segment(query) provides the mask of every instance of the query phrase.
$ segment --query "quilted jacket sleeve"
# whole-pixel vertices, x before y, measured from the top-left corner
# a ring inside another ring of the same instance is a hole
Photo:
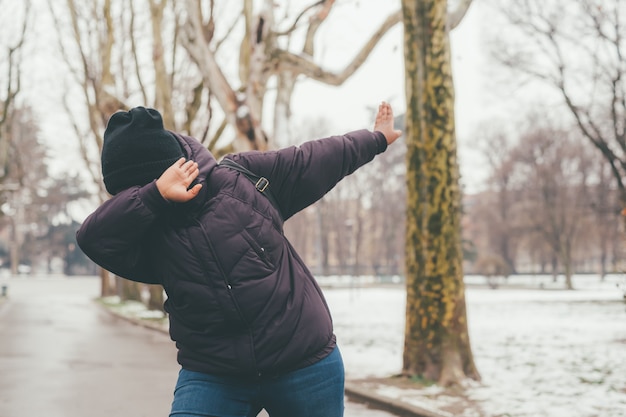
[[[104,203],[83,222],[76,235],[78,245],[88,257],[103,268],[124,278],[139,282],[154,284],[158,282],[153,272],[150,260],[146,256],[147,239],[160,213],[165,212],[170,205],[160,194],[154,182],[142,187],[132,187],[121,192]]]
[[[386,150],[387,143],[383,133],[360,130],[343,135],[310,141],[301,145],[270,152],[244,152],[230,157],[245,166],[256,174],[265,177],[269,180],[272,192],[278,201],[285,220],[320,199],[342,179],[370,161],[378,154]]]

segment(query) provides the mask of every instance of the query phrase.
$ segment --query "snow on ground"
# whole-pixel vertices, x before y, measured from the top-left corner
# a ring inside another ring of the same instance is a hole
[[[517,276],[500,283],[498,289],[489,289],[483,277],[468,277],[466,295],[470,336],[475,361],[482,378],[481,383],[468,384],[465,390],[466,398],[478,405],[450,413],[443,411],[441,415],[466,417],[626,417],[626,304],[623,299],[626,288],[626,276],[608,276],[603,283],[595,276],[574,276],[575,290],[564,290],[562,280],[556,283],[548,276]],[[398,374],[402,367],[405,304],[406,290],[393,279],[385,280],[382,287],[375,278],[326,277],[319,279],[333,315],[338,342],[344,359],[347,379],[383,378]],[[459,409],[458,400],[437,385],[418,390],[388,385],[376,385],[377,394],[400,399],[426,409],[439,410]],[[147,312],[141,303],[127,303],[122,305],[113,297],[103,301],[120,314],[160,322],[165,330],[168,324],[161,315]]]
[[[563,283],[553,283],[551,277],[514,277],[497,289],[475,286],[472,282],[482,284],[485,279],[469,278],[466,294],[470,337],[475,360],[482,379],[481,384],[471,384],[466,390],[467,396],[478,403],[484,416],[535,417],[615,417],[626,416],[626,305],[623,298],[623,287],[626,282],[622,276],[609,276],[603,283],[595,276],[576,276],[574,280],[575,291],[561,290]],[[333,314],[338,342],[344,358],[347,378],[386,377],[401,371],[404,324],[405,292],[402,286],[375,287],[359,285],[354,279],[347,288],[328,288],[324,291]],[[468,409],[461,417],[475,416],[477,411]],[[446,396],[439,396],[439,401],[446,401]],[[405,391],[396,394],[406,397]],[[389,389],[386,395],[394,395]],[[425,405],[436,407],[437,403]]]

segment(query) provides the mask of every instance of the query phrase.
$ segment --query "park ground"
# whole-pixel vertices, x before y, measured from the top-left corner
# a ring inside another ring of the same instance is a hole
[[[575,290],[564,290],[561,283],[552,281],[551,277],[512,277],[495,289],[489,288],[481,277],[469,277],[466,293],[470,334],[475,359],[482,378],[481,382],[470,382],[463,388],[446,389],[433,385],[415,384],[394,376],[401,370],[405,293],[401,285],[370,285],[371,280],[338,277],[320,280],[334,318],[336,333],[346,366],[347,392],[350,398],[383,407],[398,414],[431,417],[595,417],[626,417],[626,348],[626,305],[623,298],[624,276],[614,275],[601,282],[597,276],[576,276],[574,280]],[[161,332],[165,339],[166,320],[157,313],[148,311],[139,303],[121,303],[113,297],[97,301],[107,311]]]

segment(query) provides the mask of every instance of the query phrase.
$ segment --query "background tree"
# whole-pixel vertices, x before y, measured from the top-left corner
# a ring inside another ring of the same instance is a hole
[[[589,190],[589,207],[591,211],[591,221],[585,224],[585,230],[589,230],[586,241],[591,241],[590,247],[586,248],[586,253],[593,251],[594,247],[599,249],[599,266],[598,271],[603,281],[608,272],[618,270],[616,259],[620,258],[618,251],[620,247],[620,219],[620,200],[617,194],[616,182],[610,171],[610,166],[603,161],[595,161],[593,166],[595,167],[594,173],[597,179],[597,185]]]
[[[576,135],[561,129],[543,126],[535,121],[532,128],[522,136],[516,151],[517,168],[525,172],[526,183],[522,189],[524,205],[520,213],[522,225],[533,234],[538,234],[541,241],[549,246],[553,263],[552,270],[556,280],[561,265],[565,278],[566,289],[573,289],[572,279],[573,271],[573,254],[575,245],[579,236],[588,200],[588,188],[590,179],[591,159],[586,155],[582,144],[576,142]]]
[[[572,283],[567,277],[574,273],[599,273],[601,277],[607,271],[619,271],[613,260],[620,247],[618,236],[619,204],[618,191],[605,161],[581,135],[576,126],[561,125],[542,105],[536,105],[537,110],[527,114],[525,121],[511,125],[509,129],[498,127],[483,138],[486,157],[490,169],[486,191],[468,197],[466,202],[465,237],[475,243],[479,259],[470,268],[471,272],[487,275],[499,265],[505,266],[503,254],[509,248],[514,248],[511,254],[517,273],[552,273],[555,278],[563,273],[567,287]]]
[[[539,81],[558,95],[582,134],[603,156],[610,169],[618,188],[622,207],[626,207],[626,123],[626,67],[624,58],[626,53],[626,3],[620,0],[557,0],[546,2],[539,0],[511,0],[498,3],[495,7],[506,20],[509,30],[498,32],[499,45],[493,50],[498,61],[516,73],[526,75],[524,82],[530,80]]]
[[[11,120],[5,131],[7,142],[5,170],[5,184],[11,186],[9,194],[4,197],[6,202],[3,206],[3,210],[10,232],[9,245],[9,261],[12,274],[17,274],[19,266],[22,262],[22,248],[27,235],[31,232],[30,228],[39,207],[34,205],[34,200],[38,195],[39,178],[45,178],[47,168],[44,162],[45,149],[37,142],[38,128],[29,109],[14,108],[11,112]]]
[[[15,112],[18,107],[16,101],[22,87],[23,67],[21,66],[23,58],[23,52],[30,15],[30,1],[24,1],[19,4],[5,0],[0,1],[0,8],[5,11],[0,18],[0,61],[0,108],[0,184],[4,182],[8,173],[9,156],[11,140],[10,131]]]
[[[466,377],[480,379],[474,363],[468,334],[463,276],[460,221],[461,213],[461,196],[456,149],[454,110],[454,95],[450,57],[449,31],[462,19],[471,1],[460,2],[456,11],[449,15],[447,0],[403,0],[404,42],[407,112],[406,117],[407,163],[407,197],[406,270],[407,302],[403,374],[432,380],[444,385],[460,384]]]
[[[167,1],[148,0],[141,2],[130,2],[126,8],[118,1],[106,0],[84,3],[69,0],[64,6],[49,0],[49,5],[57,30],[60,51],[71,76],[67,83],[64,105],[79,144],[80,152],[94,186],[99,190],[99,203],[108,198],[101,179],[99,155],[102,147],[102,136],[107,120],[115,111],[128,109],[132,103],[158,108],[163,115],[165,127],[174,130],[183,130],[192,126],[203,132],[207,131],[210,118],[202,119],[205,114],[199,111],[203,104],[202,97],[195,93],[194,86],[198,81],[194,73],[187,71],[182,51],[177,47],[178,25],[173,12]],[[126,298],[140,299],[141,289],[136,283],[117,280],[117,290],[114,289],[108,272],[101,269],[102,283],[101,295],[107,295],[116,291]],[[162,305],[163,295],[161,286],[149,286],[152,304]],[[182,116],[180,125],[176,124],[175,110]],[[176,102],[182,102],[184,106],[175,107]],[[77,102],[75,97],[83,97],[82,102]]]
[[[55,274],[62,273],[66,275],[91,274],[96,272],[92,262],[77,248],[75,235],[79,225],[73,218],[71,207],[78,201],[90,199],[90,194],[83,188],[81,178],[64,173],[53,175],[47,170],[35,169],[42,165],[41,161],[34,159],[29,161],[31,173],[30,179],[36,187],[31,195],[31,202],[28,206],[28,226],[21,252],[24,262],[38,267],[40,271]],[[29,151],[23,154],[28,155]]]
[[[363,173],[367,177],[356,179],[365,184],[369,184],[369,189],[372,193],[370,197],[370,204],[366,217],[370,222],[369,230],[363,238],[370,249],[370,254],[366,258],[372,260],[371,269],[377,275],[403,275],[405,238],[407,189],[406,188],[406,142],[402,136],[383,154],[378,156]],[[404,130],[404,116],[397,116],[395,124],[398,129]]]
[[[359,170],[341,182],[322,199],[309,209],[293,217],[285,226],[285,233],[318,276],[339,275],[401,275],[404,238],[403,234],[406,198],[405,175],[405,147],[401,139],[384,153],[378,156],[363,170]],[[314,119],[302,125],[300,135],[303,140],[323,137],[329,134],[329,121]],[[404,118],[399,115],[397,126],[402,127]]]
[[[482,238],[485,242],[478,242],[483,249],[478,256],[474,272],[489,275],[496,277],[500,276],[505,277],[516,272],[516,258],[519,242],[519,226],[516,221],[516,213],[519,201],[519,179],[515,174],[515,161],[512,153],[513,145],[507,133],[501,126],[491,129],[485,126],[481,129],[486,131],[482,150],[490,170],[490,174],[487,180],[487,192],[481,194],[480,198],[474,198],[471,205],[465,209],[472,211],[483,226],[480,233],[471,237],[475,241]]]
[[[0,220],[0,225],[10,229],[9,248],[9,261],[12,273],[17,274],[19,264],[33,265],[38,260],[62,259],[66,258],[68,248],[65,241],[60,249],[51,241],[45,238],[51,228],[63,225],[69,226],[72,222],[69,210],[72,201],[87,197],[87,193],[81,186],[76,177],[54,176],[50,174],[48,160],[46,153],[47,149],[39,140],[40,135],[35,116],[29,108],[13,110],[11,128],[8,132],[9,142],[6,183],[14,185],[9,193],[5,194],[1,208],[4,216]]]

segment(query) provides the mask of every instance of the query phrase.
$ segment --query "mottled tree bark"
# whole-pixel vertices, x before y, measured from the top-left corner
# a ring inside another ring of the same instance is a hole
[[[406,118],[408,202],[407,206],[406,261],[407,300],[403,374],[437,382],[442,385],[460,384],[464,378],[480,379],[474,363],[468,333],[463,277],[460,226],[460,201],[459,170],[457,161],[454,116],[454,91],[452,79],[448,29],[447,0],[403,0],[404,36],[407,114]]]

